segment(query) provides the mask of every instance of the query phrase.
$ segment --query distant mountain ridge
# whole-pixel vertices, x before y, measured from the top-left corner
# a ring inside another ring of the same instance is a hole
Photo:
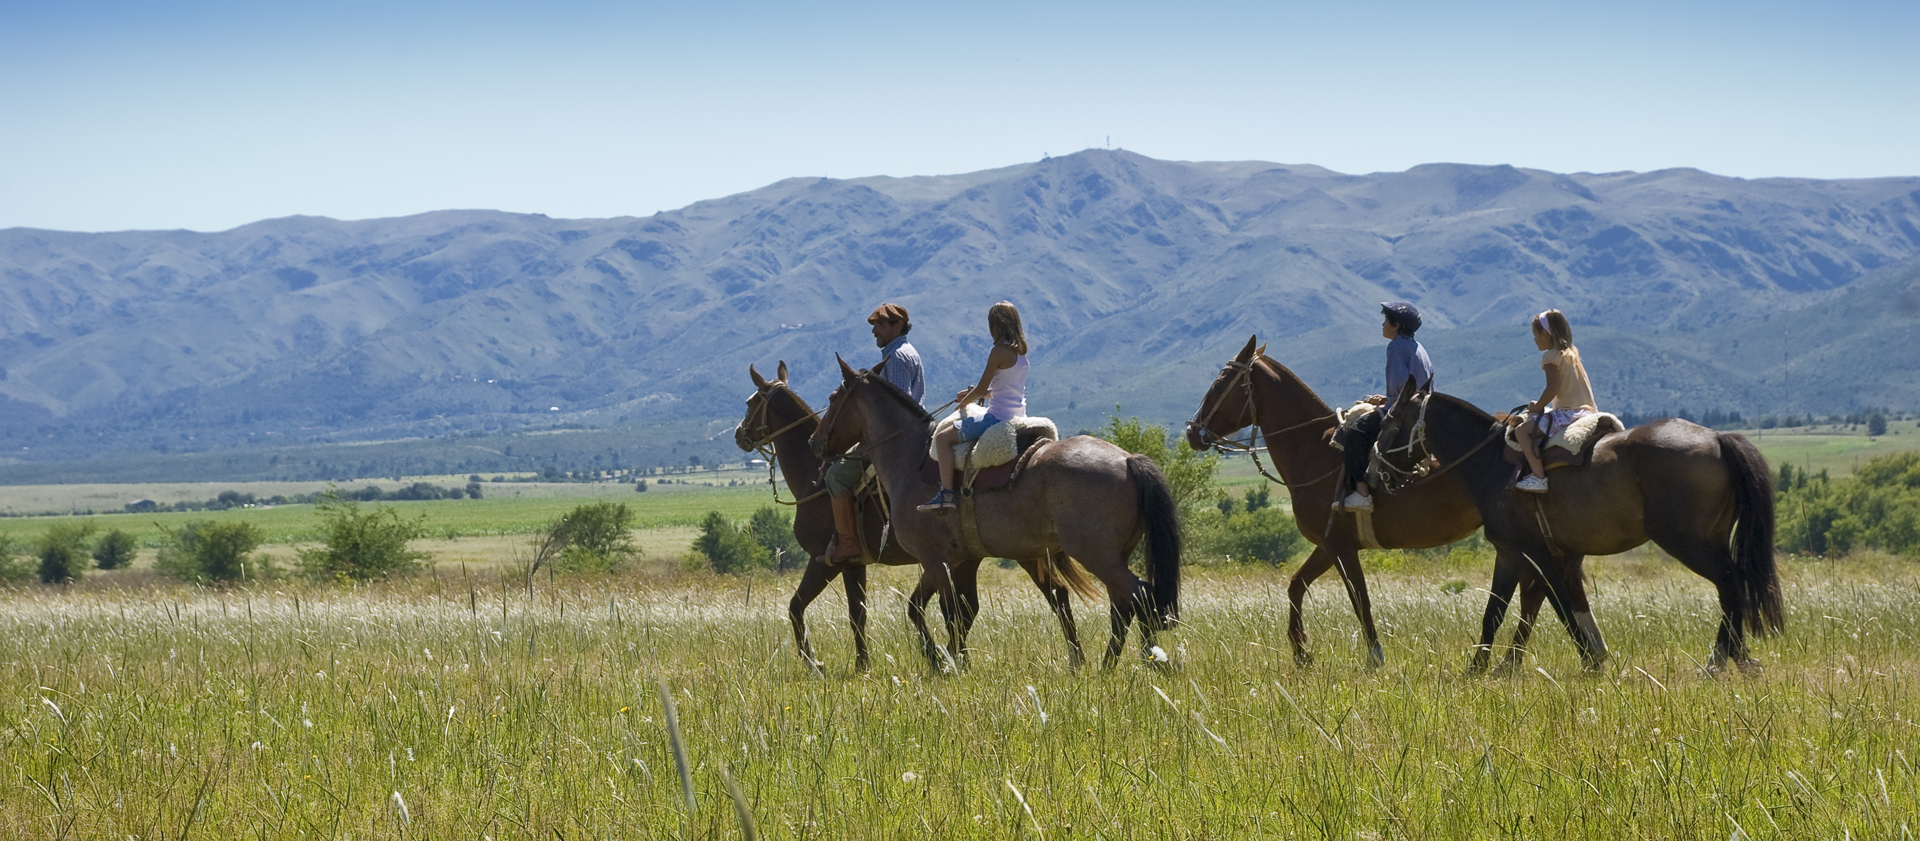
[[[1920,178],[1740,180],[1690,170],[1570,175],[1507,166],[1425,165],[1404,172],[1347,175],[1304,164],[1171,162],[1101,149],[972,174],[914,178],[798,179],[652,216],[577,221],[488,211],[447,211],[383,220],[273,219],[218,233],[0,230],[0,445],[32,459],[207,448],[247,441],[396,437],[538,426],[559,419],[592,425],[727,417],[745,392],[745,364],[789,360],[804,394],[819,402],[832,383],[834,351],[863,366],[875,355],[863,318],[881,300],[908,306],[935,396],[973,378],[985,348],[984,309],[1002,297],[1019,303],[1035,346],[1034,409],[1089,425],[1116,403],[1159,421],[1186,415],[1228,350],[1254,332],[1333,400],[1359,396],[1379,374],[1376,301],[1405,297],[1422,306],[1443,376],[1490,405],[1537,387],[1523,319],[1548,305],[1568,310],[1598,366],[1596,385],[1622,410],[1707,405],[1752,411],[1920,403],[1912,382],[1876,388],[1823,349],[1858,332],[1807,326],[1803,358],[1844,369],[1804,395],[1766,373],[1774,361],[1713,347],[1714,335],[1779,344],[1771,319],[1811,317],[1869,274],[1896,286],[1920,251]],[[1910,323],[1897,307],[1867,305],[1860,316]]]

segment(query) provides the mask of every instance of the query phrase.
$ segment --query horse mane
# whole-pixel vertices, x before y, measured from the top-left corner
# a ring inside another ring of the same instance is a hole
[[[920,420],[924,422],[931,422],[935,420],[927,410],[897,386],[883,377],[874,376],[871,369],[863,369],[860,374],[863,380],[881,387],[883,393],[889,395],[905,407],[910,407]]]
[[[819,414],[813,411],[810,406],[798,392],[793,389],[785,381],[776,381],[775,383],[796,403],[801,411],[806,414],[812,415],[817,419]]]
[[[1294,382],[1298,383],[1307,396],[1320,404],[1320,408],[1331,411],[1331,406],[1312,389],[1301,377],[1281,363],[1262,352],[1255,361],[1266,365],[1274,369],[1278,378],[1284,381],[1290,379]]]

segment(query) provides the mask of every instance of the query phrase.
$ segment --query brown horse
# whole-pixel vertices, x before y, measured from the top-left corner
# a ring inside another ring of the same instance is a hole
[[[866,637],[866,569],[861,559],[833,564],[827,556],[828,543],[835,533],[830,506],[820,477],[824,464],[806,444],[820,423],[816,414],[788,385],[788,366],[781,360],[774,380],[768,381],[750,365],[748,369],[757,391],[747,401],[747,413],[735,431],[735,443],[744,451],[771,449],[795,501],[793,536],[810,557],[788,609],[798,651],[809,668],[819,673],[823,665],[815,658],[805,624],[804,611],[837,576],[843,579],[857,655],[856,669],[864,673],[872,667]],[[920,561],[885,536],[886,514],[881,498],[872,496],[862,500],[859,520],[865,545],[882,547],[875,562],[888,565],[917,565]],[[927,602],[938,590],[925,575],[908,600],[908,614],[926,646],[934,644],[924,616]],[[970,590],[958,594],[963,600],[976,601],[977,595]],[[953,605],[943,600],[943,612],[953,615]]]
[[[1721,433],[1678,419],[1661,420],[1601,438],[1585,465],[1554,469],[1547,494],[1525,494],[1510,487],[1518,471],[1501,454],[1505,424],[1461,399],[1424,391],[1400,400],[1383,426],[1379,451],[1403,470],[1432,453],[1468,486],[1498,556],[1474,667],[1483,668],[1516,581],[1527,570],[1541,576],[1548,599],[1569,630],[1588,668],[1597,669],[1607,652],[1579,582],[1584,555],[1621,553],[1651,541],[1716,586],[1723,615],[1707,664],[1710,671],[1720,671],[1729,659],[1745,671],[1759,667],[1749,655],[1745,633],[1764,634],[1781,629],[1784,611],[1773,550],[1774,512],[1770,475],[1764,458],[1743,435]]]
[[[1058,618],[1069,647],[1069,666],[1076,668],[1085,660],[1070,609],[1068,589],[1089,593],[1088,571],[1105,585],[1110,602],[1111,636],[1104,662],[1110,668],[1123,650],[1129,626],[1137,616],[1142,626],[1142,649],[1151,663],[1165,661],[1154,635],[1177,620],[1181,530],[1167,481],[1152,461],[1089,435],[1038,444],[1011,486],[974,495],[979,541],[986,554],[1016,560],[1038,584]],[[981,554],[967,548],[961,513],[919,513],[909,503],[930,497],[939,486],[923,481],[921,471],[932,437],[932,418],[912,399],[871,371],[855,371],[842,360],[843,383],[834,393],[812,442],[815,453],[839,452],[862,441],[890,499],[897,501],[892,522],[898,541],[922,562],[925,573],[939,583],[943,597],[953,588],[969,586]],[[962,602],[959,616],[948,615],[951,659],[964,664],[966,635],[972,620],[970,605]],[[1128,568],[1128,557],[1144,538],[1147,579],[1145,583]]]
[[[1297,663],[1312,663],[1300,607],[1308,586],[1332,566],[1340,572],[1367,641],[1369,666],[1384,662],[1358,552],[1362,545],[1356,514],[1332,511],[1332,504],[1341,498],[1342,454],[1328,443],[1337,424],[1335,413],[1294,373],[1258,351],[1256,336],[1218,374],[1186,428],[1189,445],[1197,450],[1220,445],[1227,437],[1248,426],[1265,436],[1268,455],[1290,493],[1296,526],[1316,548],[1292,577],[1288,590],[1290,609],[1288,632]],[[1372,530],[1380,548],[1426,548],[1449,544],[1471,535],[1481,521],[1467,490],[1453,479],[1439,477],[1395,495],[1376,494]]]

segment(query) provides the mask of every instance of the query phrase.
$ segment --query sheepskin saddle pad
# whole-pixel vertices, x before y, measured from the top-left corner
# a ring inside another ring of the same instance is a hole
[[[1058,438],[1057,426],[1048,418],[1028,416],[1004,421],[990,427],[975,441],[958,443],[953,449],[955,464],[964,468],[968,463],[969,450],[972,457],[971,466],[977,469],[1011,463],[1019,454],[1019,439],[1033,441]],[[958,423],[963,410],[957,410],[937,423],[934,436]],[[978,403],[963,407],[967,418],[976,419],[985,416],[986,407]],[[936,443],[929,447],[929,458],[937,458]]]
[[[1611,413],[1599,412],[1579,418],[1566,428],[1547,439],[1542,448],[1543,463],[1549,468],[1583,465],[1590,455],[1591,447],[1607,434],[1624,431],[1625,427],[1621,420]],[[1508,430],[1507,444],[1511,453],[1517,457],[1522,451],[1517,436],[1517,426]]]
[[[1338,450],[1344,451],[1349,431],[1360,419],[1377,411],[1380,408],[1366,401],[1360,401],[1345,410],[1335,409],[1337,423],[1336,430],[1330,441],[1331,445]]]

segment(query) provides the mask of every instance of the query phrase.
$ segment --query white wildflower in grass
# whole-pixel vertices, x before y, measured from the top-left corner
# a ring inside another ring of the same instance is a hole
[[[1157,645],[1149,649],[1149,654],[1152,660],[1157,663],[1166,663],[1170,661],[1170,657],[1164,649]]]
[[[395,790],[390,795],[390,803],[396,814],[398,820],[403,827],[410,824],[410,813],[407,804],[399,791]]]
[[[904,783],[911,784],[916,782],[920,779],[919,775],[912,771],[907,771],[901,774],[901,781]]]

